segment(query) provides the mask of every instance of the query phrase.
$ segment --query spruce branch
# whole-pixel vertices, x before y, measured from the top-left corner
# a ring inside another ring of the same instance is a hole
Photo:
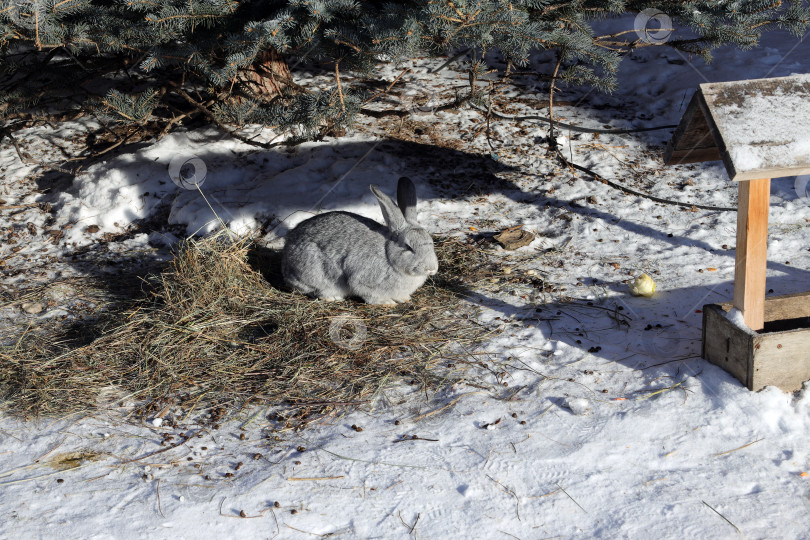
[[[266,143],[248,138],[227,127],[222,123],[217,118],[206,106],[212,104],[213,100],[206,104],[199,103],[180,87],[174,83],[169,83],[173,88],[173,92],[185,100],[213,123],[220,129],[232,137],[244,143],[266,149],[277,147],[281,143]]]
[[[445,59],[447,50],[461,51],[434,72],[475,50],[470,69],[470,95],[445,105],[458,106],[459,100],[482,101],[476,83],[492,68],[490,51],[500,51],[507,64],[507,75],[534,73],[536,80],[550,81],[549,124],[552,131],[559,126],[554,117],[555,93],[564,85],[589,87],[608,91],[616,86],[617,68],[624,54],[644,47],[662,46],[709,59],[711,50],[725,43],[748,49],[757,45],[762,32],[783,28],[800,37],[810,25],[810,9],[806,1],[738,0],[732,3],[707,0],[661,0],[655,6],[672,18],[674,34],[662,44],[638,39],[634,28],[597,36],[592,24],[600,18],[625,13],[639,13],[650,7],[647,1],[516,0],[511,1],[412,0],[400,3],[347,0],[283,0],[276,2],[212,0],[97,2],[90,0],[56,0],[37,2],[0,0],[0,87],[1,121],[21,111],[48,116],[56,105],[70,103],[68,96],[79,96],[80,107],[89,112],[100,103],[89,87],[116,91],[102,105],[122,123],[142,127],[157,121],[163,133],[191,115],[202,115],[221,129],[227,124],[257,123],[305,138],[320,136],[325,128],[337,132],[351,123],[354,114],[406,114],[400,111],[370,111],[360,107],[391,91],[402,75],[387,88],[362,102],[355,93],[350,75],[359,74],[368,79],[379,78],[379,65],[427,55]],[[297,86],[285,64],[289,59],[334,67],[335,88],[327,91]],[[151,98],[170,81],[178,81],[181,89],[195,88],[197,108],[174,90]],[[531,63],[537,51],[556,51],[562,61],[549,69]],[[177,97],[190,110],[171,110],[169,100]],[[487,119],[498,118],[493,109]]]

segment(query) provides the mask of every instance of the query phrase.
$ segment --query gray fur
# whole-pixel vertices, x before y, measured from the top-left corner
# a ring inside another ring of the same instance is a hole
[[[349,296],[357,296],[371,304],[392,304],[410,301],[410,295],[439,269],[431,236],[417,222],[417,200],[414,184],[403,176],[398,183],[398,205],[375,186],[369,186],[380,205],[386,225],[353,213],[338,211],[317,215],[302,222],[287,234],[282,260],[282,273],[288,285],[306,294],[329,300],[341,300]]]

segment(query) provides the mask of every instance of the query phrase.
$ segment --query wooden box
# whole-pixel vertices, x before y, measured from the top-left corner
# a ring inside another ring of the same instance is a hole
[[[732,304],[708,304],[703,306],[703,358],[729,372],[751,390],[757,391],[770,384],[788,392],[801,389],[803,382],[810,380],[810,292],[765,298],[765,328],[758,332],[745,331],[734,324],[724,315],[732,308]]]

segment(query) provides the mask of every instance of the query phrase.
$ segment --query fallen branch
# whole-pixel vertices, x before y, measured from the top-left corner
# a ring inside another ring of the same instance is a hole
[[[590,169],[567,160],[558,149],[557,156],[565,166],[584,172],[592,177],[596,180],[611,187],[632,195],[642,197],[663,204],[711,211],[736,212],[738,208],[723,207],[719,207],[668,200],[635,190],[614,182],[602,177]]]
[[[231,130],[216,118],[214,114],[193,98],[179,86],[172,84],[174,87],[174,93],[178,95],[184,99],[213,123],[220,129],[229,135],[238,140],[247,144],[260,147],[266,149],[270,149],[279,146],[280,143],[265,143],[253,140],[237,133],[235,130]]]
[[[646,128],[638,128],[616,129],[609,130],[603,129],[589,128],[560,122],[547,117],[534,115],[520,116],[510,116],[502,114],[496,111],[491,111],[492,116],[504,120],[516,121],[533,120],[537,120],[553,124],[558,127],[562,127],[571,131],[583,133],[614,134],[624,134],[653,131],[665,129],[675,129],[678,125],[665,125]],[[473,104],[470,106],[483,113],[488,112]]]

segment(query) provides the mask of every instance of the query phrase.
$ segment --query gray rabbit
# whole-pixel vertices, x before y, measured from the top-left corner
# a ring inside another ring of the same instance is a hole
[[[303,293],[330,301],[341,300],[348,296],[358,296],[368,303],[389,305],[410,301],[410,295],[439,269],[431,235],[417,223],[417,200],[415,187],[410,179],[403,177],[398,181],[397,196],[399,207],[373,184],[369,187],[380,203],[386,225],[356,214],[342,211],[335,211],[317,215],[302,222],[287,234],[282,259],[282,273],[287,284]]]

